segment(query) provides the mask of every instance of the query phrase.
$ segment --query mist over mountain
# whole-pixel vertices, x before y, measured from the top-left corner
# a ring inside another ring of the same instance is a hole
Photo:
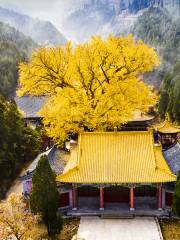
[[[66,39],[57,29],[51,22],[47,21],[42,21],[36,18],[33,18],[29,16],[15,12],[15,11],[0,7],[0,21],[6,23],[7,23],[23,33],[27,36],[31,37],[36,43],[43,45],[55,45],[64,44],[66,41]]]
[[[33,49],[37,48],[38,46],[32,39],[19,32],[19,31],[12,27],[8,25],[1,22],[0,23],[0,95],[4,96],[6,98],[11,98],[14,96],[18,78],[18,64],[27,60]]]
[[[10,45],[7,46],[7,53],[9,48],[11,53],[16,50],[11,50],[15,44],[17,50],[21,52],[20,55],[24,52],[26,57],[30,51],[37,46],[30,38],[22,37],[22,34],[17,30],[18,29],[26,35],[31,37],[37,43],[48,45],[54,45],[66,43],[66,38],[75,42],[83,42],[89,39],[93,35],[98,34],[105,37],[111,34],[117,36],[132,33],[138,38],[151,45],[157,49],[162,61],[161,68],[146,76],[146,81],[149,83],[159,87],[166,71],[174,65],[180,56],[180,20],[179,16],[180,10],[180,1],[170,0],[89,0],[67,0],[64,2],[58,2],[56,11],[52,10],[55,16],[58,13],[61,6],[61,14],[58,14],[61,24],[55,24],[63,31],[63,36],[51,22],[43,21],[31,17],[11,10],[0,7],[0,21],[8,23],[16,28],[16,29],[9,28],[5,24],[0,25],[0,40],[10,41]],[[6,84],[3,89],[8,88],[9,81],[5,80]],[[3,42],[2,48],[4,53],[5,46]],[[12,60],[13,54],[12,53],[10,59]],[[64,14],[62,14],[62,10],[64,10]],[[16,65],[20,61],[16,61]],[[17,79],[16,75],[13,79]],[[47,19],[49,16],[47,12]],[[7,97],[9,94],[7,91]],[[17,71],[12,70],[16,73]],[[17,82],[13,80],[12,82]]]
[[[169,10],[173,16],[177,15],[180,10],[180,6],[178,1],[170,0],[110,0],[85,0],[76,2],[72,5],[69,5],[69,11],[64,17],[62,21],[61,28],[67,37],[76,41],[81,42],[86,41],[92,35],[97,34],[105,36],[109,34],[118,35],[126,34],[131,32],[131,28],[135,25],[138,18],[140,16],[152,6],[156,7],[160,7]]]
[[[92,35],[96,34],[100,34],[105,36],[111,33],[116,35],[124,32],[128,32],[131,25],[133,25],[139,15],[138,12],[149,6],[148,1],[143,0],[141,5],[135,4],[135,0],[123,1],[125,0],[85,0],[71,8],[70,12],[64,19],[62,23],[61,27],[68,37],[75,39],[80,42],[87,40]]]

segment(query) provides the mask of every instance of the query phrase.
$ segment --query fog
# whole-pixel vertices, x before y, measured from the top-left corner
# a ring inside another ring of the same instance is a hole
[[[22,0],[0,0],[0,6],[15,10],[21,13],[30,15],[30,16],[38,18],[45,20],[49,20],[59,28],[61,26],[63,18],[71,11],[71,9],[79,6],[83,3],[81,2],[86,2],[86,0],[35,0],[28,0],[30,1]]]
[[[117,4],[121,1],[127,6],[132,0],[67,0],[4,0],[0,0],[0,6],[15,10],[15,11],[32,16],[32,17],[51,21],[66,37],[68,39],[78,42],[84,41],[88,39],[91,35],[96,34],[106,35],[110,33],[115,34],[122,34],[121,30],[123,29],[130,30],[128,29],[136,20],[139,14],[127,14],[126,11],[120,14],[118,13]],[[75,16],[71,16],[68,20],[68,16],[75,10],[84,6],[86,3],[90,3],[91,8],[87,9],[80,15],[77,11]],[[172,6],[174,5],[175,0],[163,0],[166,4],[171,2]],[[97,6],[100,3],[104,4],[101,9],[93,7],[92,8],[93,4]],[[113,13],[111,12],[114,7],[115,12]],[[175,15],[173,7],[172,14]],[[151,0],[155,2],[160,0]]]

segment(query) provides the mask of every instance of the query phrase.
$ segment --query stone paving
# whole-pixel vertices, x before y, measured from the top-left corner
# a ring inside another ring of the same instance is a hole
[[[81,219],[77,237],[78,240],[162,240],[162,236],[159,227],[155,218],[149,217],[137,217],[133,219],[102,219],[98,217],[81,217]]]

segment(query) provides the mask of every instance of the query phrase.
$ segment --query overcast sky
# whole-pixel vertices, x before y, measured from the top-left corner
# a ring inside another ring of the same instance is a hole
[[[67,14],[71,7],[78,4],[82,1],[85,1],[83,0],[0,0],[0,6],[10,8],[22,13],[24,13],[30,15],[34,17],[37,17],[41,19],[49,20],[54,23],[59,28],[63,17]]]

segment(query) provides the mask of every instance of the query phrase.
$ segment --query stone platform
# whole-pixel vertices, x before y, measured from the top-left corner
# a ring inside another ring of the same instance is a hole
[[[97,210],[80,209],[76,210],[69,210],[67,213],[68,216],[78,217],[83,216],[98,216],[104,218],[133,218],[138,216],[141,217],[168,217],[168,211],[166,210],[132,210],[134,211],[126,210]]]

